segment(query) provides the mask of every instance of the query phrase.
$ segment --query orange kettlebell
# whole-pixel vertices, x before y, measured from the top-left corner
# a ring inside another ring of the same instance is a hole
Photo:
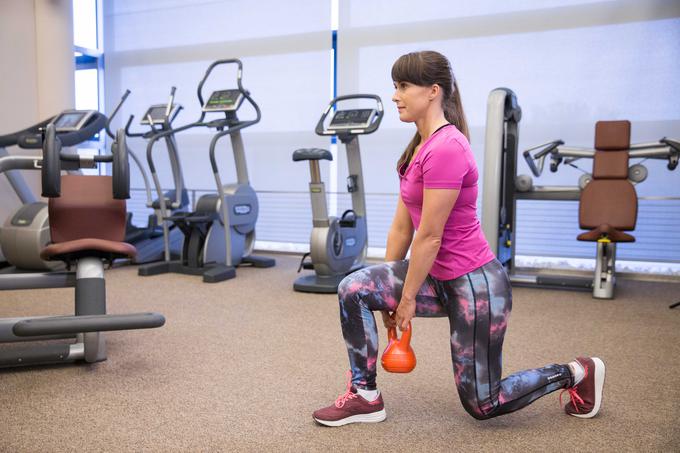
[[[410,345],[412,330],[410,321],[407,328],[403,333],[401,339],[397,339],[397,334],[396,327],[388,328],[388,344],[383,353],[381,361],[383,367],[386,371],[394,373],[407,373],[412,371],[416,365],[416,359],[415,354]]]

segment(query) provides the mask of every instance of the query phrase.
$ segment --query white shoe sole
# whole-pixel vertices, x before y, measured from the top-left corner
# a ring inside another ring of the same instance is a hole
[[[384,409],[379,411],[367,414],[359,414],[342,419],[333,421],[327,420],[322,420],[314,417],[315,421],[323,425],[334,427],[341,426],[352,423],[375,423],[384,421],[386,418],[386,412]]]
[[[585,414],[574,414],[576,413],[569,414],[576,417],[583,418],[591,418],[595,416],[599,411],[601,406],[602,401],[603,389],[605,377],[605,366],[602,360],[596,357],[591,358],[595,364],[595,396],[594,407],[589,413]]]

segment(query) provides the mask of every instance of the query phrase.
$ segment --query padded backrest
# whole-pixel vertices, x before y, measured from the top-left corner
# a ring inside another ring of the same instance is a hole
[[[596,151],[594,157],[592,174],[594,179],[628,179],[628,172],[629,156],[628,151]]]
[[[597,121],[595,129],[595,149],[602,151],[627,150],[630,145],[631,125],[630,121],[624,120],[619,121]]]
[[[629,121],[598,121],[595,128],[595,153],[593,161],[593,178],[584,189],[581,194],[579,208],[579,223],[582,229],[596,228],[603,224],[608,224],[617,229],[624,230],[631,230],[635,228],[637,213],[637,195],[633,186],[628,180],[628,169],[631,125]]]
[[[125,200],[117,200],[112,197],[112,177],[105,176],[63,175],[61,181],[61,196],[57,198],[50,198],[48,203],[51,238],[53,243],[58,243],[80,239],[101,239],[120,242],[124,241],[126,222],[126,205]]]
[[[581,191],[579,207],[579,224],[581,229],[593,229],[605,224],[609,225],[618,230],[626,231],[635,230],[637,215],[637,196],[633,186],[628,180],[593,180]]]
[[[596,123],[595,134],[595,148],[596,150],[593,162],[593,179],[627,179],[628,175],[628,166],[629,160],[628,149],[630,145],[630,134],[631,126],[629,121],[600,121]]]

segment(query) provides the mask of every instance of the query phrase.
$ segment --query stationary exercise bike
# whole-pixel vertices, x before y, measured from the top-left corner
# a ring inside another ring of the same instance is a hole
[[[241,130],[260,122],[261,114],[259,107],[242,85],[242,62],[237,59],[217,60],[210,65],[198,86],[197,93],[202,110],[200,117],[196,122],[151,137],[147,147],[147,157],[152,176],[158,192],[162,191],[153,159],[153,147],[156,142],[169,134],[197,127],[205,127],[217,130],[211,141],[209,149],[210,162],[218,193],[204,195],[197,201],[194,212],[169,214],[166,199],[160,197],[160,209],[163,216],[163,227],[166,232],[170,227],[170,222],[180,228],[185,237],[180,261],[172,261],[166,239],[165,262],[140,267],[139,275],[146,276],[172,272],[203,276],[203,282],[215,283],[236,277],[235,267],[241,264],[249,264],[255,267],[264,268],[275,266],[275,259],[251,255],[255,242],[255,226],[258,214],[258,197],[249,182]],[[203,95],[203,87],[215,66],[237,64],[237,88],[214,91],[205,102]],[[220,139],[226,136],[230,136],[238,182],[224,185],[221,179],[216,158],[216,147]],[[238,118],[237,112],[245,100],[255,109],[256,119],[243,121]],[[224,117],[210,121],[205,121],[206,114],[221,113]]]
[[[352,195],[352,209],[347,210],[339,217],[329,217],[327,207],[325,186],[320,177],[319,160],[332,160],[332,155],[328,150],[315,148],[298,149],[293,154],[293,161],[309,161],[311,176],[311,181],[309,185],[312,205],[313,225],[310,241],[310,253],[303,256],[299,270],[303,269],[313,269],[316,273],[300,277],[294,282],[294,290],[302,292],[323,293],[336,293],[340,282],[346,275],[364,266],[367,249],[367,231],[365,194],[358,136],[375,132],[378,128],[383,115],[383,107],[379,95],[359,94],[338,97],[332,100],[320,118],[315,130],[318,135],[325,136],[336,135],[346,147],[349,171],[347,182],[347,189]],[[338,110],[334,109],[338,102],[355,99],[373,99],[376,103],[376,108],[369,108]],[[327,127],[324,122],[332,109],[334,112]],[[305,262],[306,256],[311,256],[311,262]]]

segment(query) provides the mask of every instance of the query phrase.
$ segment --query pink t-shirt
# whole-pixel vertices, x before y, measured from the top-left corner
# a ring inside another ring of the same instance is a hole
[[[476,214],[476,204],[478,193],[478,172],[474,157],[467,139],[455,126],[449,125],[438,130],[423,143],[418,153],[405,170],[400,168],[400,195],[410,214],[414,227],[418,229],[421,219],[424,189],[459,189],[460,193],[444,227],[440,249],[429,274],[439,280],[452,280],[477,269],[495,258],[485,238]]]

